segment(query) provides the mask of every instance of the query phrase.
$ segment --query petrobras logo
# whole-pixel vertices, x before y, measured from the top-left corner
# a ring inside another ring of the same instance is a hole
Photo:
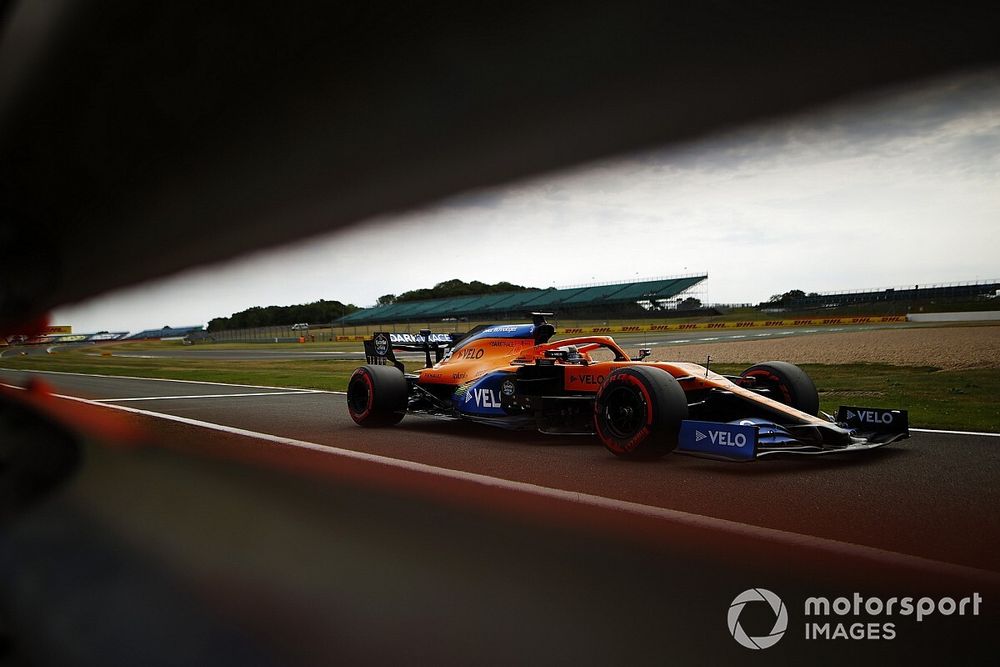
[[[727,618],[729,631],[731,635],[740,645],[753,650],[767,649],[778,643],[784,635],[788,627],[788,614],[786,606],[779,596],[769,590],[761,588],[753,588],[745,591],[736,596],[730,605]],[[770,631],[766,635],[754,636],[749,636],[740,623],[740,617],[747,604],[766,604],[774,614],[774,623]]]
[[[390,344],[389,338],[383,333],[375,334],[374,341],[374,345],[375,351],[378,356],[386,356],[388,352]]]

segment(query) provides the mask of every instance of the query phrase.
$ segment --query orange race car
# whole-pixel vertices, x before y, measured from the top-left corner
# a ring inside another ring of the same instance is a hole
[[[673,450],[715,458],[743,461],[779,454],[821,454],[872,449],[909,436],[907,411],[876,408],[841,407],[836,417],[820,412],[817,389],[806,373],[794,365],[778,361],[755,365],[736,376],[724,376],[694,362],[643,361],[651,352],[643,348],[632,358],[609,336],[582,336],[550,342],[555,330],[542,313],[532,313],[533,324],[480,326],[466,334],[436,334],[424,329],[419,335],[377,332],[365,344],[367,364],[355,370],[348,384],[348,409],[355,423],[368,427],[395,425],[408,413],[463,419],[511,428],[563,434],[595,434],[614,455],[631,458],[655,458]],[[426,367],[408,374],[393,351],[423,352]]]

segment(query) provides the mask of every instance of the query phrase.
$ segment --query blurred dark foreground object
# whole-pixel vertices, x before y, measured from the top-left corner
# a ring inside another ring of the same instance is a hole
[[[10,330],[58,306],[185,268],[330,230],[461,191],[654,144],[684,141],[737,124],[798,111],[850,94],[998,62],[997,7],[976,11],[954,4],[840,2],[805,11],[800,3],[505,3],[486,7],[318,3],[312,7],[266,4],[136,3],[93,0],[0,5],[0,330]],[[294,458],[208,460],[199,453],[219,446],[218,435],[161,425],[156,448],[126,449],[79,443],[60,421],[13,393],[0,396],[3,525],[0,547],[0,649],[11,664],[171,665],[182,664],[641,664],[733,662],[749,655],[729,636],[725,613],[738,592],[763,585],[789,599],[854,592],[967,595],[978,589],[988,598],[983,616],[936,619],[933,633],[907,623],[895,641],[809,643],[791,632],[766,654],[779,662],[981,662],[997,653],[997,592],[993,579],[929,576],[812,552],[694,533],[654,522],[505,495],[481,497],[481,489],[422,495],[338,470],[343,463],[316,453],[298,468]],[[249,440],[233,451],[262,451]]]
[[[79,435],[24,400],[17,400],[13,392],[0,388],[0,526],[5,524],[25,508],[48,496],[69,480],[80,464],[81,444]]]
[[[998,576],[967,569],[923,570],[792,543],[773,544],[749,535],[728,535],[655,518],[592,507],[273,444],[169,422],[156,422],[159,440],[141,448],[110,447],[89,439],[79,474],[47,500],[6,523],[0,541],[0,618],[8,658],[14,663],[94,665],[563,664],[585,665],[732,662],[747,655],[728,633],[725,616],[736,594],[762,586],[779,594],[790,609],[790,631],[770,653],[796,665],[821,658],[863,664],[937,660],[980,661],[998,650]],[[898,617],[896,641],[808,642],[802,636],[802,604],[807,596],[850,596],[857,590],[866,595],[967,596],[977,591],[986,599],[980,616],[935,617],[920,624]],[[743,622],[762,634],[770,623],[749,613]]]
[[[689,140],[731,126],[804,109],[859,92],[998,63],[1000,6],[992,5],[844,2],[805,6],[800,2],[736,3],[717,0],[684,3],[660,1],[485,4],[311,3],[286,6],[253,2],[232,6],[187,2],[55,1],[10,3],[0,43],[0,330],[62,305],[174,271],[339,228],[376,215],[420,205],[446,195],[629,150]]]

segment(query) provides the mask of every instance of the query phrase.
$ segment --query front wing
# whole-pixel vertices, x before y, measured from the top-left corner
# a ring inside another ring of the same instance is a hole
[[[879,408],[862,408],[842,406],[831,422],[851,431],[850,442],[834,445],[816,443],[814,439],[796,435],[797,427],[781,425],[761,419],[745,419],[734,422],[682,421],[676,452],[709,458],[733,461],[746,461],[777,456],[814,456],[871,450],[909,437],[907,412],[903,410],[890,410]]]

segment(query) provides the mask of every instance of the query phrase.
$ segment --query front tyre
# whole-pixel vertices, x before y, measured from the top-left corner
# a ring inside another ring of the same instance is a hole
[[[351,418],[358,424],[365,427],[391,426],[398,423],[404,417],[408,401],[408,386],[403,374],[396,367],[384,365],[365,365],[355,370],[349,381],[347,392],[347,403]]]
[[[766,396],[813,416],[819,414],[819,401],[818,392],[811,378],[800,368],[790,363],[779,361],[772,361],[755,365],[743,372],[741,376],[745,378],[753,378],[753,388],[769,390]]]
[[[595,431],[606,448],[618,457],[633,459],[653,459],[661,457],[676,448],[681,421],[688,417],[688,407],[686,395],[677,380],[667,372],[654,367],[621,367],[610,373],[598,392],[595,402]]]

